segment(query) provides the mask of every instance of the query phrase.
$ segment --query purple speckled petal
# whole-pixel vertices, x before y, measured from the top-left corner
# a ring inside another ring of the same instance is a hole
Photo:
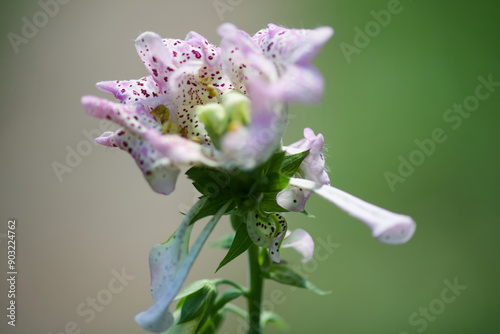
[[[297,229],[291,233],[287,230],[287,235],[282,243],[281,247],[284,248],[292,247],[303,256],[302,262],[304,263],[308,262],[313,259],[314,247],[314,242],[312,238],[305,230],[301,229]]]
[[[124,127],[134,134],[143,135],[151,129],[161,129],[161,128],[155,119],[149,115],[141,104],[135,104],[127,105],[109,101],[95,96],[83,96],[81,102],[89,115],[97,118],[110,120]]]
[[[272,81],[277,79],[277,72],[275,67],[272,62],[267,59],[260,48],[245,31],[239,30],[232,24],[228,23],[224,23],[217,30],[218,34],[222,37],[221,44],[221,53],[222,65],[224,72],[228,74],[236,88],[244,92],[247,82],[262,76],[268,81]]]
[[[289,186],[277,194],[276,199],[277,203],[282,207],[287,210],[293,212],[302,212],[305,210],[305,206],[308,199],[312,192],[291,186]]]
[[[310,180],[322,185],[330,185],[329,177],[325,170],[325,162],[323,153],[324,145],[324,139],[321,134],[315,135],[311,129],[307,128],[304,131],[304,138],[290,145],[283,148],[287,155],[297,154],[309,150],[309,153],[300,166],[305,179]],[[281,206],[289,211],[300,212],[304,211],[305,204],[311,192],[307,190],[291,186],[277,194],[277,203]]]
[[[158,85],[161,92],[165,91],[168,79],[168,75],[173,71],[173,64],[172,55],[164,44],[160,36],[152,32],[145,32],[138,37],[135,42],[136,49],[141,59],[149,72]]]
[[[286,70],[281,75],[278,81],[267,82],[261,78],[257,78],[253,81],[248,83],[248,90],[253,94],[258,94],[263,97],[268,99],[286,101],[292,103],[318,103],[322,96],[324,88],[324,82],[322,76],[317,69],[312,66],[303,66],[289,65]]]
[[[105,118],[113,121],[125,127],[114,132],[106,132],[95,140],[96,142],[103,145],[113,147],[117,147],[129,153],[134,159],[154,191],[164,194],[170,194],[175,188],[175,184],[180,170],[172,163],[177,161],[170,156],[164,155],[153,147],[152,143],[145,138],[149,134],[155,134],[160,135],[156,121],[145,115],[142,105],[126,105],[112,102],[93,96],[84,96],[81,100],[89,115],[99,118]]]
[[[208,40],[201,35],[193,31],[191,31],[186,37],[186,42],[192,46],[198,48],[200,53],[201,53],[204,64],[208,65],[209,70],[216,70],[220,69],[220,48],[209,43]]]
[[[98,82],[96,85],[99,90],[105,93],[113,94],[121,102],[125,104],[142,103],[146,105],[152,109],[159,104],[164,103],[165,98],[159,97],[164,93],[160,92],[157,82],[150,76],[149,76],[136,80],[109,81]]]
[[[267,94],[269,98],[279,99],[291,102],[310,103],[317,103],[320,99],[322,95],[324,86],[322,77],[315,67],[310,64],[312,60],[334,33],[330,27],[320,27],[312,30],[304,29],[289,29],[272,24],[269,24],[267,29],[264,29],[256,33],[252,38],[255,43],[258,44],[265,56],[275,64],[279,74],[279,79],[271,81],[267,83],[262,80],[257,80],[254,85],[249,85],[249,90],[254,89],[258,89]]]
[[[256,42],[266,55],[270,59],[281,68],[291,63],[304,64],[309,64],[318,53],[326,42],[330,39],[333,34],[333,29],[327,26],[319,27],[315,29],[289,29],[270,23],[267,29],[262,29],[251,38]]]
[[[160,155],[178,164],[187,165],[202,164],[206,166],[215,167],[219,165],[219,162],[211,158],[206,154],[210,152],[199,144],[195,142],[177,135],[161,135],[160,133],[151,131],[147,133],[145,137],[148,142]]]
[[[293,178],[290,178],[290,185],[309,190],[317,194],[331,202],[349,214],[365,223],[372,230],[372,235],[380,242],[388,244],[398,244],[405,243],[410,240],[414,233],[416,228],[416,224],[410,216],[395,213],[366,202],[358,198],[343,191],[328,185],[321,185],[309,180]]]

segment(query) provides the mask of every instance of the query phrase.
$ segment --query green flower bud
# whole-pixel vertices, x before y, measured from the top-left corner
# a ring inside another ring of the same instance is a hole
[[[214,102],[209,104],[197,106],[196,112],[199,120],[204,123],[206,128],[209,133],[213,133],[220,136],[226,131],[229,120],[228,114],[223,106]]]
[[[250,116],[251,112],[250,103],[250,99],[241,93],[235,91],[227,93],[223,96],[222,102],[231,120],[240,122],[244,125],[248,125],[250,122]]]

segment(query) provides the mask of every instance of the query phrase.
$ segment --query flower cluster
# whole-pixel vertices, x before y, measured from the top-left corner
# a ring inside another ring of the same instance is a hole
[[[313,192],[320,195],[367,224],[376,238],[385,243],[403,243],[410,239],[416,227],[411,217],[387,211],[330,186],[323,153],[324,138],[310,129],[304,129],[304,139],[288,146],[282,146],[281,141],[288,120],[287,103],[317,103],[323,94],[323,79],[311,61],[334,32],[329,26],[311,30],[286,28],[270,24],[252,36],[226,22],[217,29],[222,43],[216,47],[196,32],[190,32],[185,39],[164,39],[152,32],[144,32],[135,41],[136,50],[150,75],[136,80],[98,82],[98,90],[115,95],[119,103],[93,96],[83,96],[82,103],[89,115],[110,120],[122,126],[118,131],[103,133],[95,142],[127,151],[134,159],[154,191],[167,195],[173,192],[181,167],[191,167],[187,174],[202,194],[201,200],[187,213],[175,235],[166,242],[155,246],[150,253],[152,295],[157,302],[148,310],[139,314],[136,319],[145,330],[162,333],[173,325],[174,319],[169,309],[201,247],[219,218],[226,213],[239,217],[241,223],[234,226],[236,233],[225,263],[247,249],[251,244],[240,245],[242,239],[269,250],[269,258],[276,263],[280,262],[279,247],[293,247],[303,255],[305,261],[312,259],[314,244],[312,238],[303,230],[288,231],[284,213],[289,211],[304,212],[306,201]],[[190,250],[188,244],[192,223],[208,214],[214,216]],[[233,249],[234,243],[238,245],[239,253]]]

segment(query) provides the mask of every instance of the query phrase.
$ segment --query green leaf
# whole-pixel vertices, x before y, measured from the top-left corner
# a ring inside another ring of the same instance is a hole
[[[309,150],[303,152],[291,155],[285,156],[281,167],[281,173],[288,177],[293,177],[299,168],[302,161],[306,158],[309,153]]]
[[[241,215],[237,214],[231,214],[230,219],[231,224],[232,228],[236,231],[239,227],[244,221]]]
[[[267,184],[265,185],[265,189],[263,189],[263,191],[268,192],[278,192],[282,190],[288,185],[289,181],[287,177],[282,174],[278,172],[274,172],[267,175]]]
[[[185,297],[183,297],[181,314],[178,323],[179,324],[185,323],[195,319],[199,317],[204,317],[210,310],[214,303],[217,292],[214,285],[209,284],[205,284],[202,288],[191,294]]]
[[[218,196],[222,193],[227,192],[229,189],[230,176],[226,172],[218,170],[212,168],[196,167],[191,167],[186,173],[189,179],[193,180],[193,185],[204,195],[210,194]]]
[[[291,269],[285,266],[281,265],[272,265],[268,271],[264,274],[266,278],[271,279],[280,283],[307,289],[320,295],[325,295],[331,293],[328,291],[324,291],[318,288],[313,284],[306,279],[295,272]]]
[[[213,247],[217,247],[225,249],[229,249],[234,240],[235,236],[235,233],[231,233],[231,234],[226,235],[215,241],[209,244],[209,246]]]
[[[216,271],[217,272],[221,268],[233,260],[247,250],[253,243],[248,234],[246,224],[240,224],[236,232],[234,240],[228,252],[224,258],[220,263]]]
[[[196,214],[191,221],[190,224],[194,223],[198,220],[211,215],[215,215],[218,211],[220,209],[228,202],[232,200],[232,197],[230,192],[226,192],[221,194],[218,196],[214,196],[206,195],[207,200],[202,207]],[[236,204],[232,201],[232,202],[223,214],[226,214],[232,210],[233,210]]]
[[[262,175],[265,175],[276,172],[280,172],[285,156],[285,152],[281,151],[274,154],[270,159],[263,167],[262,171]]]

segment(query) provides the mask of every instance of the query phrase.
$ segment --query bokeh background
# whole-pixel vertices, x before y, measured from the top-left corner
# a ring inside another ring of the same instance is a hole
[[[2,36],[0,62],[2,73],[0,208],[0,268],[7,273],[5,232],[8,218],[16,218],[18,263],[16,328],[6,325],[7,289],[4,278],[0,284],[1,333],[79,333],[75,326],[83,333],[144,333],[132,317],[150,306],[148,252],[153,244],[166,240],[181,220],[180,212],[193,203],[196,193],[183,176],[174,195],[167,197],[153,193],[128,154],[90,144],[82,131],[97,132],[99,121],[86,116],[79,102],[82,94],[99,94],[93,85],[96,81],[138,78],[147,74],[134,49],[133,41],[142,31],[153,30],[166,37],[183,38],[191,30],[198,31],[214,43],[220,42],[215,30],[222,21],[230,21],[252,34],[270,22],[291,27],[334,26],[335,34],[314,62],[326,80],[324,101],[318,106],[291,106],[292,117],[285,139],[286,144],[300,139],[305,125],[325,135],[333,185],[383,207],[413,216],[419,225],[413,240],[402,246],[384,246],[372,238],[367,227],[320,198],[311,198],[306,209],[317,216],[288,215],[291,228],[305,227],[317,242],[328,239],[339,245],[327,259],[302,268],[312,282],[333,293],[323,296],[266,282],[266,299],[275,288],[285,293],[280,303],[266,306],[284,316],[289,326],[288,333],[499,333],[500,232],[499,197],[500,86],[495,89],[455,130],[443,118],[446,111],[474,95],[480,75],[500,82],[499,6],[492,1],[462,1],[402,0],[390,22],[377,31],[371,11],[380,12],[395,3],[389,0],[373,1],[332,0],[316,1],[289,0],[259,1],[72,1],[60,5],[58,12],[15,52],[7,36],[11,32],[22,36],[23,16],[30,21],[42,9],[36,1],[2,2],[0,25]],[[225,252],[206,247],[188,277],[188,283],[201,278],[222,276],[244,283],[247,273],[244,255],[216,274],[212,274]],[[430,138],[434,128],[442,128],[447,136],[411,175],[390,189],[385,172],[398,173],[399,155],[406,159],[418,148],[414,141]],[[77,314],[78,306],[88,312],[87,299],[105,295],[115,269],[135,277],[93,316]],[[52,168],[53,161],[64,164],[68,150],[82,146],[92,151],[59,180]],[[367,23],[372,37],[347,58],[341,48],[355,45],[356,27],[364,31]],[[447,281],[465,286],[451,304],[440,301]],[[220,333],[237,333],[242,324],[232,313]],[[212,240],[230,231],[227,219],[216,227]],[[298,256],[288,250],[284,258],[301,267]],[[214,5],[225,3],[228,9],[219,16]],[[272,324],[265,333],[281,333]]]

